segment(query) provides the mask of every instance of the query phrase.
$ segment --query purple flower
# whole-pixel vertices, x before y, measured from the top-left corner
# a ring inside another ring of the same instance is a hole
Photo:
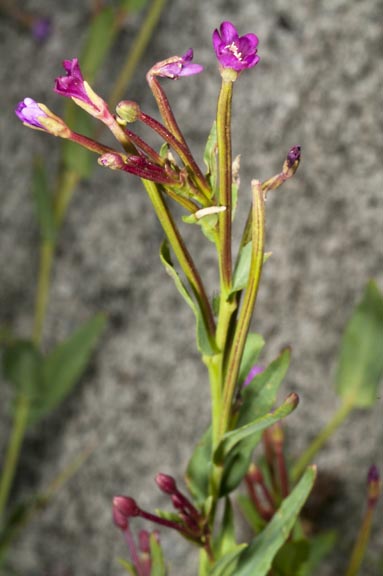
[[[16,114],[21,121],[31,127],[37,128],[42,130],[46,130],[44,126],[41,124],[40,120],[44,118],[48,118],[48,114],[41,108],[39,103],[30,98],[25,98],[23,101],[19,102],[15,110]]]
[[[52,22],[50,18],[44,17],[39,17],[41,18],[36,18],[33,22],[31,29],[33,37],[39,42],[45,42],[52,33]]]
[[[19,119],[27,126],[34,129],[42,130],[56,136],[64,138],[72,138],[72,132],[62,119],[54,114],[43,104],[37,102],[30,98],[26,98],[18,104],[15,110],[15,112]]]
[[[88,104],[92,104],[85,88],[83,76],[77,58],[73,58],[72,60],[63,60],[63,66],[67,74],[67,75],[56,78],[55,83],[55,92],[61,95],[73,98],[76,98]]]
[[[264,367],[262,365],[256,364],[250,369],[250,370],[243,384],[243,388],[249,385],[255,377],[264,371]]]
[[[255,34],[249,33],[243,36],[239,37],[237,30],[231,22],[225,20],[220,27],[220,32],[216,29],[212,35],[213,45],[218,61],[223,68],[230,68],[237,72],[250,68],[256,65],[260,59],[257,53],[258,38]]]
[[[175,56],[156,64],[151,70],[152,75],[173,79],[177,79],[182,76],[188,76],[200,73],[203,69],[203,66],[191,62],[193,58],[193,50],[189,49],[182,57]]]
[[[105,101],[93,91],[89,84],[84,79],[76,57],[71,60],[63,60],[63,66],[67,75],[56,78],[55,83],[55,92],[61,95],[72,98],[76,103],[91,115],[102,121],[108,125],[115,122],[111,114]]]

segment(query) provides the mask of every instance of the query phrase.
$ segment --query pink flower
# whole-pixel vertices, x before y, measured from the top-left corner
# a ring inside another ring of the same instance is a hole
[[[174,56],[158,63],[153,66],[150,72],[153,75],[173,79],[177,79],[182,76],[187,76],[200,73],[203,69],[202,65],[192,63],[193,55],[193,50],[189,49],[182,57]]]
[[[225,20],[220,27],[220,32],[216,29],[212,35],[213,45],[218,61],[223,68],[230,68],[237,72],[250,68],[256,65],[260,59],[257,53],[258,38],[255,34],[249,33],[240,37],[237,30],[231,22]]]

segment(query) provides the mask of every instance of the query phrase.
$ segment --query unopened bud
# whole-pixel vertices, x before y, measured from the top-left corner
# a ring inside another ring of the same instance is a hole
[[[107,167],[113,170],[120,170],[124,168],[125,164],[123,158],[117,153],[106,153],[104,154],[98,158],[98,164],[104,167]]]
[[[374,507],[378,501],[381,491],[381,481],[379,471],[376,465],[370,467],[367,478],[368,488],[368,503],[369,507]]]
[[[139,104],[133,101],[125,100],[118,103],[116,107],[116,111],[118,118],[119,123],[123,124],[130,123],[137,121],[140,117],[141,111]]]
[[[298,168],[300,162],[301,154],[301,146],[297,145],[292,147],[289,152],[287,156],[283,166],[282,173],[288,178],[292,177],[295,173]]]
[[[176,492],[177,492],[177,488],[176,483],[173,477],[170,476],[165,474],[160,473],[156,476],[155,480],[160,490],[167,494],[172,495]]]
[[[123,530],[126,530],[128,523],[128,519],[131,517],[140,516],[140,509],[133,498],[122,496],[117,496],[113,498],[113,518],[114,522],[117,526]]]

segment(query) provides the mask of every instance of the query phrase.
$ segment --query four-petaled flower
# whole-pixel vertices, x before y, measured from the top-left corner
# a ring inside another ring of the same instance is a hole
[[[173,79],[177,79],[182,76],[188,76],[200,73],[203,69],[202,65],[192,63],[193,55],[193,51],[191,48],[182,56],[175,56],[167,59],[156,64],[150,71],[152,75]]]
[[[234,25],[228,21],[224,21],[220,27],[220,32],[216,29],[213,34],[213,45],[218,61],[223,68],[229,68],[237,72],[250,68],[256,65],[260,59],[257,53],[258,38],[255,34],[249,33],[240,37]]]

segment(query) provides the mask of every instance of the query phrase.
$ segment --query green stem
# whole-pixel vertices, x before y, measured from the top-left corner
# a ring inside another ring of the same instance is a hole
[[[29,407],[29,401],[27,397],[20,394],[17,399],[12,431],[7,450],[1,475],[0,492],[0,518],[3,513],[7,503],[19,457],[20,452],[28,421]]]
[[[320,433],[314,440],[297,461],[292,470],[292,478],[294,482],[298,480],[305,470],[307,466],[311,463],[316,454],[328,440],[349,415],[353,408],[353,404],[349,403],[344,403],[335,414],[331,421],[326,425]]]
[[[232,209],[232,162],[231,139],[231,110],[232,102],[233,82],[227,81],[223,79],[217,107],[217,133],[218,155],[219,187],[219,206],[226,206],[226,210],[219,214],[219,254],[221,289],[221,295],[225,300],[230,291],[232,267],[231,258],[231,231]]]
[[[142,56],[153,34],[153,31],[156,26],[165,4],[166,0],[153,0],[133,46],[130,50],[128,57],[115,83],[108,99],[110,107],[113,109],[123,96],[136,68],[138,63]]]
[[[252,220],[253,224],[251,270],[252,270],[246,290],[243,303],[239,313],[238,319],[229,356],[223,396],[222,411],[220,425],[220,434],[222,435],[228,430],[230,421],[232,403],[238,379],[239,369],[249,327],[255,304],[262,271],[265,236],[264,209],[264,202],[262,190],[259,182],[253,181],[252,185],[253,189],[253,216]]]
[[[215,331],[215,324],[211,307],[203,284],[198,271],[189,252],[186,247],[177,227],[157,185],[153,182],[148,180],[142,179],[144,185],[155,210],[157,216],[182,269],[199,303],[208,332],[213,340]]]
[[[355,543],[349,565],[345,576],[357,576],[359,572],[366,551],[370,536],[371,531],[374,508],[372,507],[368,507],[363,520],[357,539]]]

